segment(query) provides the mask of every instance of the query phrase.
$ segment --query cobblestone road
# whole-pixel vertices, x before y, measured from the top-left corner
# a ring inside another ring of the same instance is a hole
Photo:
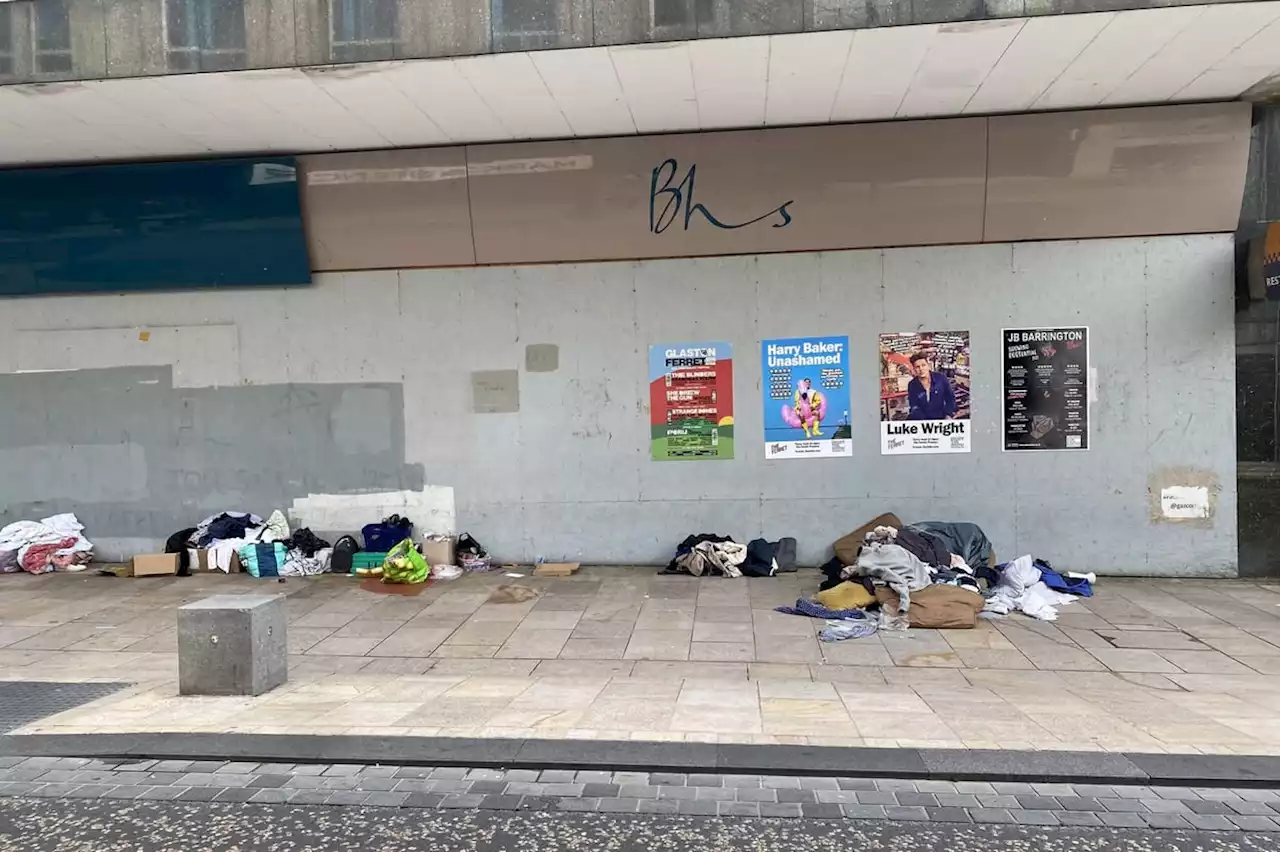
[[[489,811],[416,811],[381,808],[54,799],[38,800],[0,799],[0,848],[14,852],[55,849],[65,852],[218,852],[245,850],[303,852],[377,849],[381,852],[432,850],[499,852],[566,850],[586,852],[738,852],[747,848],[756,852],[847,852],[862,849],[923,852],[1100,852],[1124,848],[1125,852],[1272,852],[1276,835],[1135,829],[907,823],[884,821],[782,820],[585,813],[524,813]]]
[[[169,760],[120,761],[77,758],[0,758],[0,797],[105,800],[116,803],[166,801],[305,806],[374,806],[389,809],[635,814],[842,820],[891,820],[930,823],[1150,829],[1226,832],[1280,832],[1280,793],[1275,790],[1114,785],[703,774],[331,764],[263,764],[252,762]]]

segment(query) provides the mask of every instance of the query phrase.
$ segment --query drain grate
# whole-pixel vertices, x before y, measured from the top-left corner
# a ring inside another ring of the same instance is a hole
[[[111,694],[131,685],[127,683],[111,682],[106,683],[12,681],[0,683],[0,733],[12,731],[39,720],[80,706]]]

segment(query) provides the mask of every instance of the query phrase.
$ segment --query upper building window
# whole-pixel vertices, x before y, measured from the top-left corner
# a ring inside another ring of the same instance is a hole
[[[232,70],[246,67],[246,44],[243,0],[166,0],[166,14],[165,18],[168,67],[174,71]]]
[[[73,61],[69,7],[69,0],[40,0],[32,5],[35,18],[35,58],[37,73],[64,73],[73,71]]]
[[[342,62],[393,58],[397,34],[398,0],[331,0],[331,60]]]
[[[556,0],[492,0],[492,11],[495,36],[545,36],[557,34],[558,29],[558,13]]]
[[[12,5],[0,3],[0,76],[12,75],[15,69],[14,56],[14,35]]]
[[[713,22],[715,17],[715,0],[652,0],[652,23],[655,28],[672,27],[689,27]]]

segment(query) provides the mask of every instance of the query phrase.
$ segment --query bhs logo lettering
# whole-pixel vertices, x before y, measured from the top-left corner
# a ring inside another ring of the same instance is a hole
[[[691,165],[683,179],[676,183],[679,167],[677,160],[673,158],[666,160],[652,171],[649,207],[649,220],[651,233],[660,234],[672,225],[683,212],[683,230],[687,231],[695,214],[701,215],[708,223],[717,228],[727,230],[736,230],[775,217],[779,219],[770,226],[783,229],[791,224],[792,216],[786,208],[795,201],[790,200],[762,215],[744,222],[730,223],[720,220],[704,205],[694,201],[697,164]],[[660,210],[658,204],[661,199],[662,205]]]

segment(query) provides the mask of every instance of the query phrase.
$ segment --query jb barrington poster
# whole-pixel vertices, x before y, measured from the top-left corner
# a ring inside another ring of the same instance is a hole
[[[649,363],[651,435],[651,456],[653,460],[687,460],[732,459],[734,442],[732,349],[730,344],[721,342],[655,345],[650,347]]]
[[[1089,446],[1089,369],[1088,329],[1084,327],[1011,328],[1003,331],[1004,450],[1009,451],[1036,450],[1087,450]]]
[[[917,454],[969,452],[971,448],[970,392],[971,382],[970,335],[968,331],[936,331],[928,332],[882,333],[879,339],[881,377],[880,382],[881,454]]]
[[[762,378],[765,455],[767,459],[820,458],[852,455],[850,420],[849,359],[849,340],[847,336],[827,336],[768,340],[762,341]]]

